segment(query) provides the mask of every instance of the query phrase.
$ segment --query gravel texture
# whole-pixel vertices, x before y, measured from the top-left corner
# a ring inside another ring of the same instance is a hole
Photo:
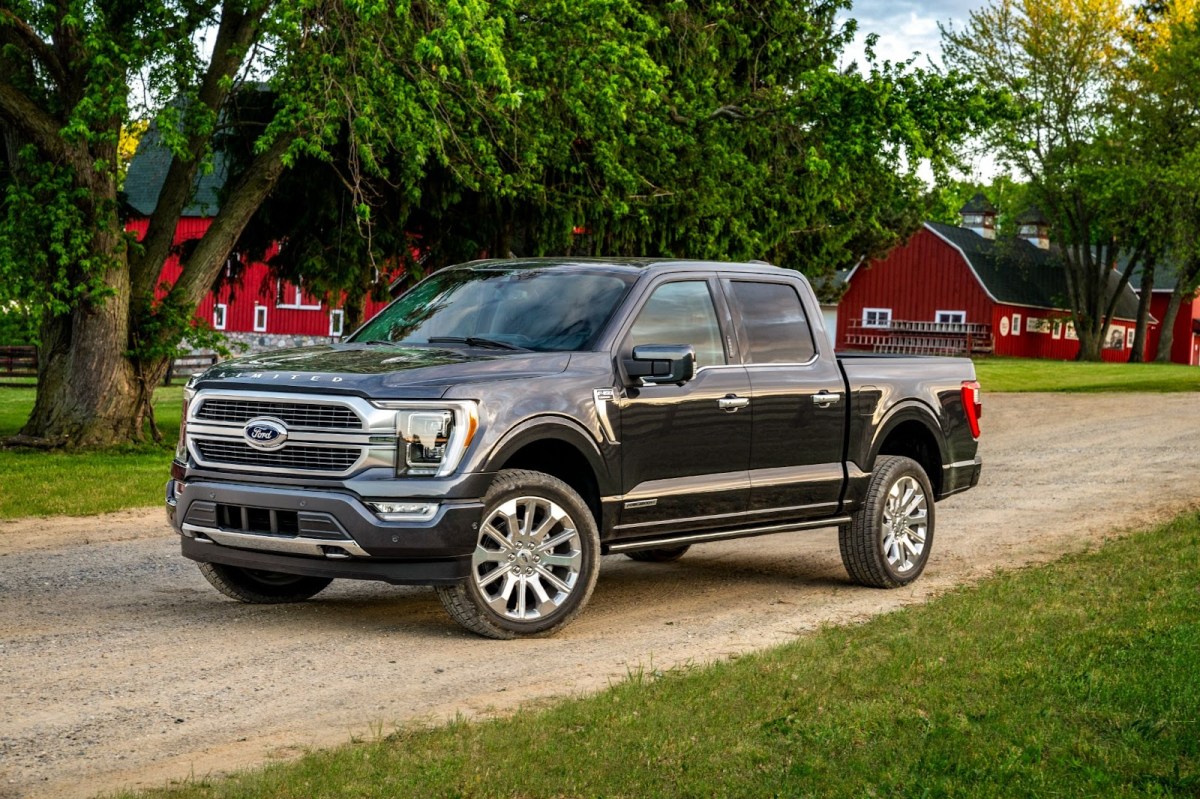
[[[922,579],[902,590],[882,591],[852,586],[839,560],[834,529],[698,546],[676,564],[637,563],[619,556],[605,558],[592,603],[574,623],[554,639],[504,642],[485,640],[463,632],[446,616],[431,590],[341,581],[305,605],[246,606],[221,597],[182,556],[160,509],[81,519],[28,519],[0,525],[0,797],[82,797],[123,787],[153,786],[294,756],[309,749],[385,734],[402,725],[509,710],[522,702],[598,690],[633,670],[701,663],[784,642],[826,623],[850,623],[914,603],[999,570],[1047,560],[1200,506],[1195,454],[1200,448],[1200,399],[1193,395],[988,395],[983,420],[984,476],[980,488],[940,503],[934,554]]]

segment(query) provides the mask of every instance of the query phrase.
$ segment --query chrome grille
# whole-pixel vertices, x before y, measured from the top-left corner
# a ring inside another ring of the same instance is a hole
[[[359,459],[363,451],[359,448],[294,445],[289,444],[279,450],[270,452],[259,451],[240,441],[197,439],[195,446],[204,462],[212,464],[299,470],[315,472],[339,473],[350,469]]]
[[[364,426],[362,420],[349,408],[339,405],[278,401],[238,400],[210,398],[204,400],[195,414],[195,418],[206,421],[243,424],[254,418],[268,416],[282,420],[291,428],[338,429],[362,430]]]

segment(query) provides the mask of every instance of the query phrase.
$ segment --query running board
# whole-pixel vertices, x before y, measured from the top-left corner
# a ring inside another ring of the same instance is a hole
[[[606,552],[612,554],[647,549],[668,548],[724,540],[814,529],[841,525],[851,522],[851,517],[847,515],[809,521],[704,533],[681,534],[630,541],[621,541],[607,545]]]

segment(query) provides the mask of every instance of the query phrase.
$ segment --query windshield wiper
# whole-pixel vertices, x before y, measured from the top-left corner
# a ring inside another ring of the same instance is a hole
[[[524,350],[525,348],[503,341],[483,337],[469,336],[437,336],[428,338],[428,343],[454,343],[465,344],[469,346],[476,347],[511,350]]]

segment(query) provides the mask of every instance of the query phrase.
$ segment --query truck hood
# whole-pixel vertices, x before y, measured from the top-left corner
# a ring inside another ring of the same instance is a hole
[[[221,362],[192,380],[196,388],[335,392],[361,395],[376,399],[424,399],[441,397],[452,386],[470,383],[525,379],[559,373],[565,370],[570,360],[570,353],[560,352],[544,353],[378,345],[348,343],[305,347],[262,353]]]

